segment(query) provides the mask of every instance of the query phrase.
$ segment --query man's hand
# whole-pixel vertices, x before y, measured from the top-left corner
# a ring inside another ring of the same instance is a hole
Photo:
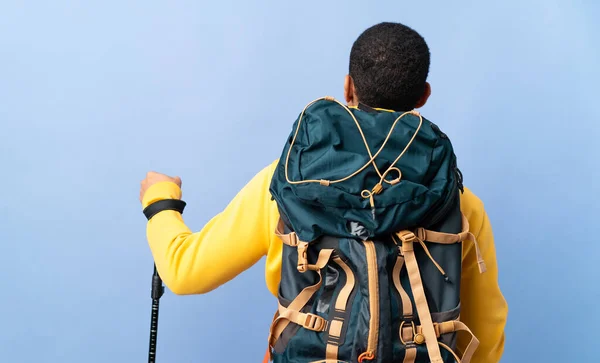
[[[173,177],[167,176],[167,175],[155,172],[148,172],[144,180],[142,180],[141,185],[139,198],[141,203],[148,188],[157,183],[166,181],[174,183],[181,187],[182,182],[179,176]]]

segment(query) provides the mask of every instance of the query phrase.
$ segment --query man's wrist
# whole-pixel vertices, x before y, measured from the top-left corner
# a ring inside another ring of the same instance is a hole
[[[164,199],[152,203],[145,208],[144,208],[143,212],[147,219],[149,220],[154,216],[159,213],[166,210],[170,210],[175,211],[182,214],[185,208],[186,204],[185,202],[179,199]]]

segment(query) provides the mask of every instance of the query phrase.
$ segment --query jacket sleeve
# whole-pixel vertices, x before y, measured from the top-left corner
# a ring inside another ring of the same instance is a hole
[[[200,294],[208,292],[227,282],[257,262],[267,253],[274,228],[271,216],[273,209],[268,193],[270,178],[274,168],[274,163],[261,171],[241,190],[223,211],[211,219],[200,231],[193,233],[186,225],[181,215],[174,211],[163,211],[155,215],[147,224],[147,239],[158,271],[166,286],[174,293],[179,295]],[[161,182],[150,187],[144,196],[142,203],[144,208],[151,203],[163,199],[181,199],[181,190],[176,184],[169,182]]]
[[[461,319],[471,330],[481,343],[473,356],[472,363],[490,363],[499,362],[503,354],[505,339],[504,330],[507,318],[508,308],[506,301],[500,289],[498,281],[498,268],[491,224],[481,202],[479,202],[480,208],[473,209],[467,217],[471,226],[471,231],[475,236],[481,250],[487,269],[486,273],[480,274],[478,267],[474,244],[469,241],[465,241],[463,256],[463,271],[461,291]],[[470,340],[469,334],[458,333],[458,345],[462,352]]]

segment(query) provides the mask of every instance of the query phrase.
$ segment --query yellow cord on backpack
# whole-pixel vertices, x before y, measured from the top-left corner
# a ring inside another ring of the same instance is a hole
[[[383,192],[383,183],[394,185],[400,182],[402,175],[400,169],[394,166],[406,152],[416,137],[423,123],[422,117],[418,111],[414,110],[403,113],[395,120],[390,129],[385,140],[377,152],[373,156],[363,131],[357,119],[347,106],[330,96],[326,96],[317,99],[307,104],[300,115],[294,136],[288,150],[285,163],[285,174],[287,182],[291,184],[312,183],[318,183],[324,186],[328,186],[335,183],[339,183],[350,179],[372,164],[375,170],[380,177],[380,181],[370,190],[364,190],[360,193],[362,197],[370,200],[373,216],[375,219],[375,207],[374,196]],[[294,181],[290,180],[288,173],[288,166],[292,148],[298,135],[304,114],[309,107],[320,100],[326,100],[334,102],[338,104],[348,112],[354,121],[360,133],[370,159],[360,168],[353,173],[343,178],[333,181],[321,179],[322,180],[306,180]],[[419,117],[419,124],[415,132],[407,145],[386,171],[382,175],[375,162],[376,157],[381,153],[388,141],[397,123],[407,114],[412,114]],[[398,178],[391,180],[386,179],[387,174],[392,170],[397,171],[399,175]]]

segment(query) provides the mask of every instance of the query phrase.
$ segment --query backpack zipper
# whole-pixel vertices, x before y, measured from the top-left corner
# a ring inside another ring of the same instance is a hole
[[[374,243],[371,241],[365,241],[364,243],[366,251],[369,297],[370,316],[369,327],[369,331],[367,345],[367,350],[358,357],[358,362],[363,362],[363,360],[371,360],[375,359],[378,342],[379,316],[379,297],[378,274],[378,268],[376,250]]]

